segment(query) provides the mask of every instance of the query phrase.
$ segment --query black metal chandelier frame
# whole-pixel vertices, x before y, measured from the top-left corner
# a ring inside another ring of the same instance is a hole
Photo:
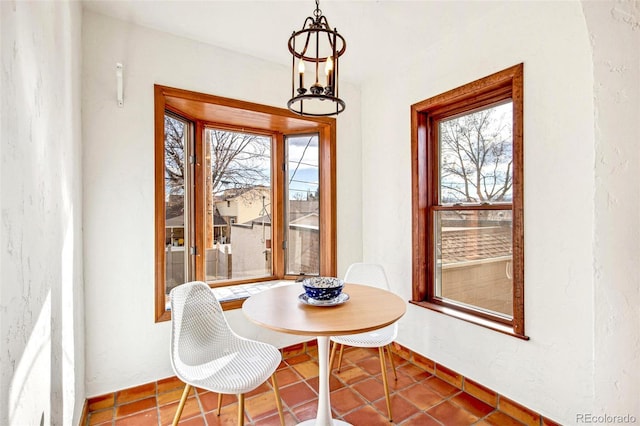
[[[294,31],[288,42],[289,51],[292,55],[292,83],[291,98],[286,105],[291,111],[304,116],[329,116],[336,115],[344,111],[346,104],[339,96],[339,59],[344,53],[346,49],[346,41],[335,28],[331,29],[327,19],[319,8],[319,0],[316,0],[316,8],[312,17],[306,17],[301,30]],[[304,86],[305,63],[310,64],[314,69],[314,81],[307,90]],[[323,87],[320,77],[320,65],[325,63],[325,78]],[[305,109],[305,104],[314,103],[317,108]],[[326,106],[316,102],[328,102]],[[296,61],[298,61],[298,68],[296,71]],[[321,43],[324,47],[321,51]],[[296,73],[298,78],[296,83]]]

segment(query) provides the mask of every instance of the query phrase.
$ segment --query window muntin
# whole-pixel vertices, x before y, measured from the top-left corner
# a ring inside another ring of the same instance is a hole
[[[286,274],[293,275],[318,275],[320,270],[320,199],[319,176],[319,139],[318,134],[286,136],[285,140],[287,177],[286,181],[285,198],[286,205],[285,212],[285,254]]]
[[[413,292],[412,303],[526,339],[524,332],[524,274],[522,108],[523,103],[522,64],[516,66],[421,102],[412,106],[413,236]]]

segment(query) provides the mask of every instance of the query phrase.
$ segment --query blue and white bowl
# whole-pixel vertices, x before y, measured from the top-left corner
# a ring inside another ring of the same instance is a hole
[[[330,300],[339,296],[342,291],[345,282],[341,279],[332,277],[310,277],[312,278],[307,278],[302,281],[303,287],[308,298],[319,300]]]

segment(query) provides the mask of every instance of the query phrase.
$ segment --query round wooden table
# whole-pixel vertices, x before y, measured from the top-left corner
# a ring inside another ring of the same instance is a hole
[[[291,334],[316,336],[318,343],[319,369],[319,382],[317,418],[303,422],[301,425],[329,426],[334,425],[349,425],[345,422],[332,419],[330,402],[329,381],[329,336],[355,334],[381,328],[393,323],[403,316],[406,311],[406,304],[400,297],[388,291],[364,285],[345,284],[343,291],[349,295],[349,301],[336,306],[312,306],[302,303],[297,297],[304,292],[301,283],[296,283],[265,290],[248,298],[242,305],[243,313],[252,321],[269,329]]]

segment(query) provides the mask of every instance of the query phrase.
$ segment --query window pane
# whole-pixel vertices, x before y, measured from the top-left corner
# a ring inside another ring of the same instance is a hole
[[[205,270],[207,282],[264,277],[272,275],[271,237],[271,138],[259,135],[207,128],[205,132],[205,163],[206,177],[205,204],[206,208],[205,221]]]
[[[498,202],[512,202],[513,168],[512,141],[512,101],[440,122],[438,128],[440,156],[440,204]]]
[[[287,181],[286,201],[285,238],[287,242],[285,255],[286,259],[286,273],[296,275],[300,274],[319,275],[320,244],[319,239],[319,157],[318,134],[301,136],[290,136],[285,138],[288,176]]]
[[[435,291],[436,297],[447,301],[498,314],[511,318],[513,313],[512,293],[512,210],[459,211],[435,211],[436,254],[435,279],[436,284]]]
[[[188,276],[186,270],[188,252],[185,249],[185,150],[188,145],[187,143],[189,123],[177,117],[166,114],[164,123],[165,135],[164,145],[165,185],[165,294],[169,294],[172,288],[185,282]]]

